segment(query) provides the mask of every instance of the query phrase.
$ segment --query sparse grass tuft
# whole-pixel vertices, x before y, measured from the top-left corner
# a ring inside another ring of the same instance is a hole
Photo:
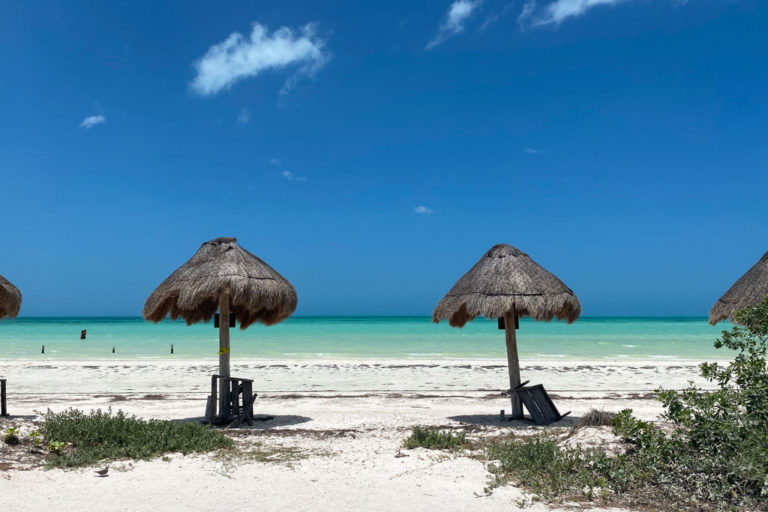
[[[467,446],[466,434],[462,431],[455,434],[449,431],[445,432],[441,431],[436,427],[420,426],[413,426],[411,435],[403,442],[403,447],[407,449],[412,449],[420,447],[429,449],[448,450],[454,451],[459,450]]]
[[[590,426],[590,427],[599,426],[612,426],[613,422],[613,418],[617,415],[614,413],[596,409],[592,409],[579,419],[575,426],[576,428]]]
[[[487,459],[499,461],[487,467],[494,477],[486,492],[511,480],[518,482],[535,495],[548,501],[555,501],[563,497],[574,500],[583,499],[592,500],[608,495],[607,482],[604,473],[611,464],[611,459],[602,451],[583,450],[579,448],[560,448],[557,438],[545,434],[520,438],[510,437],[505,442],[488,446],[486,450]]]

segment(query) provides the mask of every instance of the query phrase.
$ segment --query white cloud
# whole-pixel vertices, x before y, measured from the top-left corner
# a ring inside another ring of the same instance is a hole
[[[279,167],[282,166],[282,162],[278,159],[276,158],[272,158],[269,162],[271,165]]]
[[[419,205],[419,206],[414,207],[414,211],[416,214],[425,215],[433,214],[434,210],[428,207],[423,205]]]
[[[246,124],[250,122],[251,118],[251,114],[248,108],[241,108],[240,112],[238,113],[237,120],[240,124]]]
[[[524,4],[522,9],[517,19],[521,30],[525,28],[528,25],[536,7],[535,0],[530,0]]]
[[[438,29],[438,31],[434,38],[427,44],[425,51],[437,46],[445,41],[449,38],[461,32],[465,29],[465,23],[475,10],[480,4],[482,0],[455,0],[450,6],[446,15],[445,19]]]
[[[330,58],[323,50],[325,42],[316,35],[314,25],[310,24],[304,26],[296,33],[288,27],[281,27],[270,34],[267,27],[254,22],[250,38],[236,32],[223,41],[210,47],[205,54],[193,64],[197,73],[190,86],[195,93],[204,96],[213,95],[248,77],[254,77],[263,71],[271,69],[298,68],[287,80],[280,93],[290,90],[302,76],[314,76]]]
[[[303,182],[307,181],[307,178],[303,176],[296,176],[293,172],[289,171],[283,171],[282,170],[281,175],[289,181],[296,181]]]
[[[514,5],[514,3],[508,3],[500,10],[495,11],[488,15],[480,26],[479,31],[482,32],[486,30],[489,26],[497,21],[502,17],[505,16]]]
[[[526,148],[524,152],[527,154],[536,155],[543,154],[546,152],[543,150],[532,148]]]
[[[537,9],[535,0],[532,0],[525,4],[521,13],[518,18],[521,25],[541,26],[554,24],[558,25],[569,18],[579,16],[583,14],[590,9],[599,6],[612,6],[629,0],[556,0],[548,4],[541,9]]]
[[[93,127],[106,122],[106,118],[102,115],[92,115],[94,116],[89,116],[84,119],[79,126],[81,128],[89,129]]]

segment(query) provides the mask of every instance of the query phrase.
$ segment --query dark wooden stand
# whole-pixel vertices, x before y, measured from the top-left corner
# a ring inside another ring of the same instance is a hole
[[[253,380],[233,377],[225,377],[213,374],[211,384],[211,394],[208,398],[205,417],[207,421],[214,424],[233,423],[253,425],[253,405],[257,395],[253,393]],[[215,410],[219,406],[218,412]]]
[[[560,420],[570,414],[570,410],[564,414],[560,414],[558,410],[542,385],[526,386],[529,381],[525,381],[514,389],[501,394],[507,394],[516,393],[536,424],[539,425],[546,425]]]
[[[6,399],[6,379],[0,379],[0,416],[8,416],[7,410]]]

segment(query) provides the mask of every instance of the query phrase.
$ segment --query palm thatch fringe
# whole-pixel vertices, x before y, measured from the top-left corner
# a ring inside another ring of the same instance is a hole
[[[14,318],[18,315],[22,299],[22,295],[18,288],[1,275],[0,276],[0,320],[4,317]]]
[[[507,244],[498,244],[489,250],[453,287],[437,305],[433,313],[433,321],[437,323],[447,317],[451,326],[461,327],[478,316],[497,318],[513,312],[521,317],[526,316],[539,320],[563,319],[570,323],[577,319],[581,311],[580,302],[571,289],[555,276],[532,260],[529,255]]]
[[[727,318],[735,323],[735,313],[739,310],[754,306],[763,301],[768,295],[768,251],[749,270],[734,283],[712,307],[709,316],[709,323],[713,325]]]
[[[223,237],[204,243],[193,257],[162,282],[146,301],[143,311],[144,319],[159,323],[167,314],[173,319],[181,317],[189,324],[210,320],[217,310],[221,293],[228,290],[230,296],[231,310],[244,330],[257,321],[270,326],[290,316],[295,311],[297,304],[297,293],[293,286],[282,276],[266,263],[237,244],[236,239]]]

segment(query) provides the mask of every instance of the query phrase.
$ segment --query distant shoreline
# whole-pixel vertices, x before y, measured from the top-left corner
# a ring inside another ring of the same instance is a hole
[[[245,330],[231,329],[232,358],[323,359],[366,358],[392,359],[449,359],[506,358],[506,351],[503,334],[495,320],[478,319],[461,328],[453,328],[447,322],[433,323],[429,317],[295,317],[270,327],[256,324]],[[211,322],[187,325],[182,321],[147,322],[139,317],[28,317],[0,323],[0,358],[40,360],[117,359],[152,359],[159,360],[217,358],[219,332]],[[530,358],[561,360],[721,359],[725,357],[713,348],[713,343],[726,325],[711,327],[703,317],[587,317],[572,324],[557,321],[543,322],[523,318],[518,335],[518,348],[521,359]],[[81,331],[86,331],[86,338],[81,340]]]
[[[624,315],[590,315],[581,317],[575,322],[600,320],[604,319],[611,320],[668,320],[672,319],[682,321],[709,321],[707,316],[672,315],[668,316],[662,315],[640,315],[636,316]],[[53,316],[48,315],[34,316],[27,316],[21,315],[16,318],[6,318],[0,321],[0,328],[5,322],[9,323],[28,320],[32,321],[53,319],[57,320],[78,319],[95,319],[144,320],[140,315],[75,315]],[[293,320],[344,319],[431,319],[431,315],[294,315],[283,322],[289,322]],[[490,321],[495,321],[495,319],[478,318],[475,322]],[[182,319],[176,320],[165,319],[165,321],[184,323]],[[521,321],[530,322],[536,321],[529,318],[522,318]],[[728,325],[728,322],[722,322],[722,325]],[[556,319],[550,322],[557,322]],[[145,320],[148,323],[153,323]]]

